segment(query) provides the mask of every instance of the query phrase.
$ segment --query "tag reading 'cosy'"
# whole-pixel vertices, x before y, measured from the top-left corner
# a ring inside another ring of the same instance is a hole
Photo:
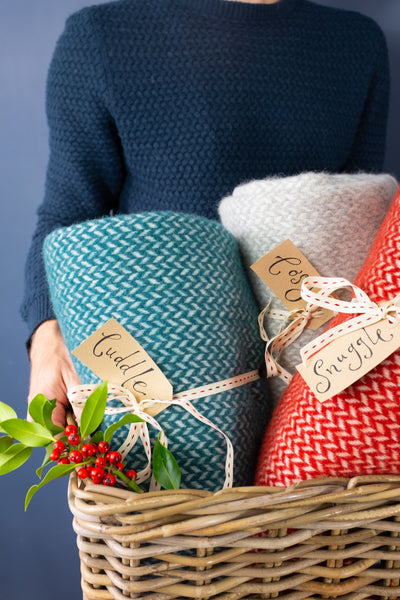
[[[306,365],[302,364],[298,365],[297,369],[318,400],[324,402],[345,389],[375,367],[400,347],[400,320],[396,319],[393,324],[386,319],[376,323],[366,326],[335,339],[308,359]]]
[[[103,380],[122,386],[130,390],[138,401],[145,399],[157,399],[171,401],[173,392],[171,384],[159,368],[142,347],[113,317],[76,348],[72,353]],[[155,416],[169,405],[160,403],[145,409],[148,414]]]
[[[307,303],[301,296],[300,292],[302,281],[309,276],[320,276],[316,270],[295,245],[288,239],[257,261],[250,267],[262,280],[289,310],[302,309],[306,307]],[[308,322],[307,327],[315,330],[332,318],[333,313],[326,309],[318,308],[318,317],[313,318]]]

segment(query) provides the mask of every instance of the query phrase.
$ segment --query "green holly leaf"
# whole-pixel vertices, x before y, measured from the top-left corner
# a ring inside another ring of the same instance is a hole
[[[52,414],[56,405],[56,399],[46,401],[48,402],[44,406],[43,413],[44,425],[54,436],[64,431],[64,428],[59,426],[55,425],[52,420]]]
[[[106,430],[104,434],[104,441],[110,442],[115,432],[122,426],[136,422],[144,422],[144,420],[138,416],[133,414],[127,414],[117,422],[109,426]]]
[[[2,423],[1,422],[7,420],[17,418],[17,413],[8,405],[0,401],[0,425]],[[5,432],[3,428],[1,426],[0,428],[0,432]]]
[[[103,431],[99,430],[98,429],[91,437],[91,442],[97,444],[101,441],[104,440],[104,436]]]
[[[31,401],[28,408],[28,411],[33,420],[37,423],[41,424],[42,426],[46,426],[43,414],[44,410],[44,406],[49,402],[45,395],[40,393],[35,396]]]
[[[13,443],[14,439],[10,436],[3,436],[1,437],[0,438],[0,454],[6,451]]]
[[[0,422],[11,419],[17,418],[17,415],[15,411],[8,405],[3,402],[0,401]]]
[[[46,473],[46,475],[42,481],[38,484],[32,486],[28,491],[26,495],[25,502],[25,511],[26,511],[31,500],[35,493],[46,484],[53,480],[60,478],[71,473],[77,467],[82,465],[69,464],[65,465],[61,463],[60,465],[56,465]]]
[[[53,449],[53,443],[50,443],[46,448],[45,456],[41,465],[36,471],[36,473],[40,480],[43,470],[48,464],[52,463],[52,462],[49,457]]]
[[[91,434],[97,429],[102,422],[106,406],[107,398],[107,382],[104,381],[93,391],[86,401],[82,411],[80,425],[80,431],[82,439]]]
[[[63,428],[56,425],[52,422],[52,414],[56,404],[56,400],[54,399],[50,401],[44,394],[37,394],[32,400],[29,405],[28,411],[34,422],[38,423],[50,431],[54,435],[63,431]]]
[[[26,446],[22,444],[17,443],[12,445],[4,452],[0,456],[0,475],[3,475],[12,471],[16,469],[26,462],[30,456],[32,452],[32,448]]]
[[[161,444],[159,435],[153,449],[153,472],[156,480],[164,489],[177,489],[180,487],[181,477],[181,472],[176,460],[173,455],[165,446]]]
[[[2,422],[2,428],[11,436],[15,438],[27,446],[34,447],[47,446],[52,441],[56,441],[48,430],[41,425],[35,423],[31,423],[22,419],[14,418],[16,419],[10,419]]]

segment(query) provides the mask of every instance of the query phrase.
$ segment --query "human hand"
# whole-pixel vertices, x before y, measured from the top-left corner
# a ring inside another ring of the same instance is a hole
[[[79,385],[80,381],[63,338],[57,321],[53,319],[44,322],[37,328],[32,337],[30,353],[31,369],[30,385],[28,396],[28,405],[36,394],[42,393],[50,400],[56,398],[57,402],[52,417],[55,424],[64,427],[66,423],[66,413],[69,403],[67,396],[67,390],[74,385]]]

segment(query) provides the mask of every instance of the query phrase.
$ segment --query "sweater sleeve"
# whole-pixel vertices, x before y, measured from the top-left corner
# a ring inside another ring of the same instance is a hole
[[[90,9],[83,9],[68,19],[65,29],[57,43],[49,69],[46,93],[46,109],[49,128],[49,158],[43,203],[39,206],[37,223],[25,267],[25,290],[21,311],[22,316],[32,333],[41,322],[54,317],[49,296],[42,254],[43,240],[52,230],[78,222],[103,216],[118,208],[118,200],[125,176],[125,170],[120,140],[111,114],[110,103],[110,91],[106,83],[105,71]]]
[[[355,137],[350,155],[343,171],[352,172],[358,171],[375,172],[382,172],[385,152],[390,83],[389,62],[386,42],[383,31],[373,22],[374,31],[370,33],[370,40],[374,40],[375,58],[368,94],[366,98],[357,133]]]

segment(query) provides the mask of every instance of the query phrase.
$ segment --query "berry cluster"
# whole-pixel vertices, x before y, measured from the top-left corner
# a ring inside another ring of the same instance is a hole
[[[96,485],[102,483],[107,486],[114,486],[118,477],[124,480],[135,480],[137,473],[133,470],[128,470],[124,472],[124,465],[122,461],[122,455],[115,451],[110,451],[110,444],[106,441],[99,441],[98,444],[91,442],[81,442],[77,426],[73,424],[69,424],[65,428],[66,441],[59,440],[54,443],[52,452],[50,454],[50,460],[57,462],[57,464],[83,464],[77,471],[77,476],[82,479],[90,478]]]

